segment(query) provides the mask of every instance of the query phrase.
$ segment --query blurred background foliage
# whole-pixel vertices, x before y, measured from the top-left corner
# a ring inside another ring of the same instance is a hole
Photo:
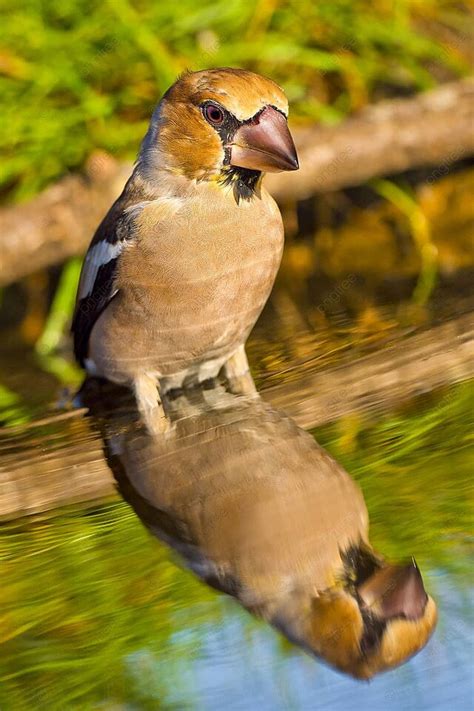
[[[468,73],[474,52],[470,37],[469,1],[445,0],[260,0],[254,3],[243,0],[205,0],[197,5],[194,1],[101,0],[1,0],[2,36],[0,43],[0,108],[5,128],[0,139],[0,193],[4,199],[26,199],[67,171],[79,168],[93,149],[100,148],[119,156],[134,157],[155,103],[182,70],[218,66],[241,66],[270,76],[285,87],[291,103],[293,120],[335,122],[367,103],[388,96],[411,93]]]

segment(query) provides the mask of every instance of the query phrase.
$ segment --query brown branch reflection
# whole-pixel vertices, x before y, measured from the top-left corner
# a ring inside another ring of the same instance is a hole
[[[425,592],[421,576],[414,560],[404,565],[390,565],[372,549],[368,537],[368,516],[363,496],[353,480],[338,463],[288,417],[270,407],[259,398],[232,395],[219,386],[180,393],[166,404],[173,427],[165,436],[152,437],[142,428],[129,393],[95,381],[87,382],[81,396],[100,426],[107,458],[121,492],[150,532],[177,551],[187,566],[206,583],[236,598],[244,607],[279,629],[287,638],[342,671],[363,679],[402,663],[425,645],[436,624],[436,604]]]

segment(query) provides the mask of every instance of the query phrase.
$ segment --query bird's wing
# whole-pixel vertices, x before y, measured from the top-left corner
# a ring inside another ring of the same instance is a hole
[[[149,202],[143,202],[124,208],[120,198],[111,209],[97,230],[86,255],[82,269],[77,295],[76,306],[71,329],[74,336],[74,350],[76,358],[81,365],[87,356],[89,337],[95,323],[100,315],[118,291],[115,285],[115,279],[120,256],[126,246],[134,240],[134,221],[143,208]]]

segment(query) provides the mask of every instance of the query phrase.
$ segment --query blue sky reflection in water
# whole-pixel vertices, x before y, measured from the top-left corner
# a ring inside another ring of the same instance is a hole
[[[467,603],[462,592],[456,589],[444,573],[430,577],[430,583],[435,586],[442,619],[434,636],[426,648],[406,665],[368,682],[357,682],[332,670],[295,649],[284,653],[277,635],[263,624],[254,623],[251,632],[243,617],[245,613],[239,612],[231,601],[225,603],[227,615],[223,626],[209,628],[203,640],[202,650],[193,665],[192,686],[198,709],[217,709],[274,711],[323,709],[342,710],[363,708],[369,711],[397,711],[444,710],[448,708],[471,709],[474,689],[470,666],[472,662],[472,637],[467,620]],[[186,695],[178,692],[171,694],[170,699],[179,705],[186,703]]]

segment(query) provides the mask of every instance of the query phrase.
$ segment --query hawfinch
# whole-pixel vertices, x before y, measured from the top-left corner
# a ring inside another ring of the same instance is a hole
[[[78,290],[73,326],[75,356],[89,374],[131,386],[148,429],[154,432],[167,429],[161,396],[169,389],[193,384],[217,376],[221,370],[234,391],[250,393],[254,388],[244,349],[247,338],[270,293],[282,256],[283,230],[279,209],[262,184],[263,173],[298,169],[296,149],[287,126],[288,102],[282,90],[271,80],[243,70],[226,68],[183,74],[167,92],[156,107],[133,172],[124,189],[96,231],[86,255]]]
[[[210,408],[202,404],[203,393],[191,392],[172,401],[169,414],[177,423],[167,438],[150,437],[138,431],[126,406],[118,408],[116,395],[107,403],[103,396],[97,398],[108,460],[123,495],[152,533],[174,548],[188,565],[206,583],[237,598],[242,605],[280,630],[289,639],[343,672],[365,679],[404,662],[426,644],[437,621],[436,605],[424,589],[422,577],[413,560],[404,565],[390,565],[373,550],[368,538],[368,514],[361,491],[343,468],[322,449],[309,434],[256,397],[235,397],[219,388],[203,392]]]

